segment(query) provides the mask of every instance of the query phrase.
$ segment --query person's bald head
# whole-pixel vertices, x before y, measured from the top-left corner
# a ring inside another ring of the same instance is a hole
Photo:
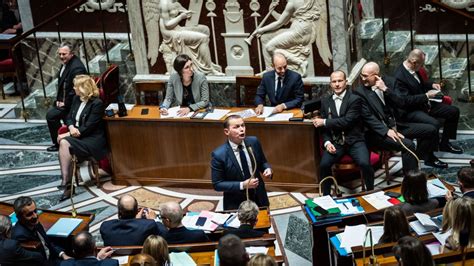
[[[73,239],[73,251],[76,259],[84,258],[88,256],[94,256],[96,247],[95,242],[92,236],[89,232],[85,231],[82,231],[76,235]]]
[[[160,205],[160,211],[162,220],[165,226],[169,228],[175,228],[180,226],[183,216],[183,211],[179,203],[175,202],[167,202]]]
[[[367,87],[371,87],[374,86],[377,80],[377,77],[379,77],[380,68],[378,64],[374,62],[367,62],[363,67],[360,74],[360,78],[363,85]]]
[[[118,213],[119,219],[131,219],[135,218],[135,217],[138,212],[138,203],[136,199],[133,196],[129,195],[123,195],[118,201]]]
[[[281,77],[283,77],[285,74],[287,67],[287,61],[286,57],[282,54],[277,52],[273,54],[272,59],[273,66],[277,75]]]
[[[424,64],[425,60],[425,54],[421,49],[417,48],[414,48],[409,54],[406,61],[407,65],[410,69],[414,71],[418,71]]]

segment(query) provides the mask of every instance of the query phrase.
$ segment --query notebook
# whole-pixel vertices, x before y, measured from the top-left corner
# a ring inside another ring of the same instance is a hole
[[[52,236],[64,237],[68,237],[82,221],[82,219],[74,218],[61,218],[47,231],[47,235]]]

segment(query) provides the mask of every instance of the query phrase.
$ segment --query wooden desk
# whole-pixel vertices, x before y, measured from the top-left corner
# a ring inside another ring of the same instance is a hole
[[[188,119],[160,119],[159,110],[157,106],[135,106],[126,117],[118,117],[106,118],[108,138],[111,152],[111,161],[114,175],[112,179],[112,183],[124,185],[134,184],[169,186],[195,188],[212,188],[210,163],[211,159],[211,152],[227,140],[223,132],[223,120],[219,121]],[[319,157],[319,148],[318,131],[311,123],[297,122],[264,122],[263,119],[251,118],[245,120],[247,127],[247,135],[253,135],[259,138],[266,156],[274,172],[273,180],[265,180],[267,190],[290,191],[297,191],[301,192],[316,191],[318,179]],[[142,108],[148,108],[150,112],[146,115],[141,115]],[[290,110],[297,116],[302,116],[301,110]],[[229,108],[234,112],[245,108]]]

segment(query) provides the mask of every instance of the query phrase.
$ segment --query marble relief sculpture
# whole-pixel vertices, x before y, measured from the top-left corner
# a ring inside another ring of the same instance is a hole
[[[446,5],[456,9],[465,9],[468,11],[473,12],[474,10],[474,0],[442,0],[441,3],[446,4]]]
[[[145,24],[148,36],[148,49],[147,56],[152,66],[156,63],[159,52],[161,52],[165,61],[168,73],[172,72],[172,63],[175,57],[179,54],[184,53],[192,57],[194,69],[206,74],[217,75],[223,75],[221,67],[211,61],[211,57],[209,45],[210,37],[210,32],[208,27],[204,25],[187,26],[183,27],[179,25],[180,22],[190,18],[194,12],[186,9],[176,0],[145,0],[143,3],[143,11],[145,19]],[[160,44],[160,32],[163,40]]]
[[[271,66],[271,57],[274,52],[279,52],[285,55],[288,60],[288,68],[298,72],[305,77],[308,64],[308,58],[311,53],[313,42],[317,46],[319,54],[325,64],[329,66],[332,56],[328,41],[328,35],[327,31],[328,17],[327,13],[326,0],[288,0],[283,12],[279,15],[276,11],[272,11],[272,15],[276,20],[269,24],[260,28],[256,29],[256,35],[261,37],[265,62],[266,66]],[[279,4],[278,0],[274,0],[271,4],[269,10],[273,10],[275,6]],[[289,23],[291,23],[290,28],[282,28]]]

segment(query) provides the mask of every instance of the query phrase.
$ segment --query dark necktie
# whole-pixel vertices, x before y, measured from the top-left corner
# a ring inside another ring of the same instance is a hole
[[[243,172],[244,174],[244,178],[245,180],[249,178],[250,178],[251,174],[250,173],[249,168],[245,154],[244,150],[243,149],[243,145],[239,145],[238,147],[239,151],[239,155]]]
[[[283,77],[279,76],[278,77],[276,92],[276,100],[279,101],[279,97],[280,99],[279,95],[281,92],[281,87],[282,83],[281,85],[282,78]]]

